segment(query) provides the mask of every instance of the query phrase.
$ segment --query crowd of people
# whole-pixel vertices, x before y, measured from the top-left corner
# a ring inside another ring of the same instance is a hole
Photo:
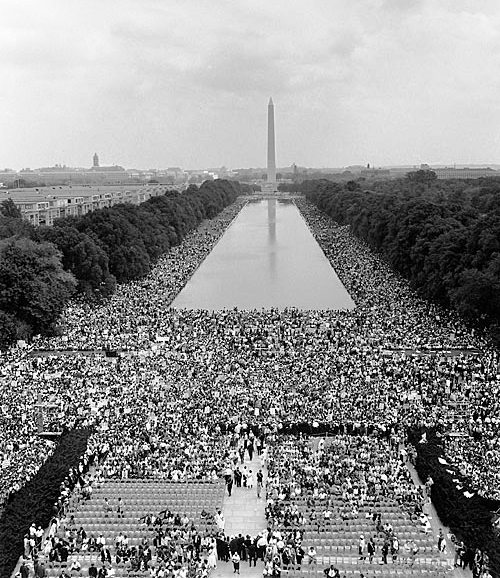
[[[31,345],[8,350],[0,358],[0,458],[1,462],[0,497],[2,501],[26,482],[53,451],[53,443],[37,437],[37,399],[57,405],[50,418],[60,426],[93,425],[92,447],[105,448],[105,458],[94,475],[96,480],[107,478],[160,477],[174,481],[219,479],[234,452],[234,436],[243,429],[259,438],[280,431],[285,424],[329,424],[342,430],[362,426],[400,439],[409,425],[429,425],[461,433],[447,443],[447,458],[467,476],[473,490],[490,497],[500,497],[498,399],[500,384],[500,357],[484,337],[465,327],[457,316],[418,298],[403,280],[343,227],[338,227],[305,200],[297,198],[296,203],[323,250],[357,305],[353,311],[243,310],[220,311],[176,310],[169,305],[240,209],[241,200],[185,238],[184,242],[164,256],[146,279],[120,286],[114,295],[98,305],[74,301],[61,318],[60,336],[36,339]]]
[[[299,543],[311,533],[319,535],[334,530],[340,534],[352,526],[364,525],[372,533],[369,537],[361,533],[358,544],[360,559],[372,562],[378,548],[379,536],[385,536],[379,550],[383,563],[387,563],[387,553],[391,550],[393,561],[397,558],[399,547],[398,537],[384,508],[384,504],[397,504],[407,512],[407,519],[412,520],[417,530],[425,532],[419,517],[423,512],[425,497],[421,489],[414,484],[406,464],[406,455],[400,451],[400,442],[392,438],[386,438],[375,431],[375,435],[337,435],[326,443],[322,437],[317,446],[308,439],[301,440],[280,438],[270,455],[267,489],[268,501],[266,511],[269,523],[291,542]],[[408,544],[407,550],[414,556],[417,552],[415,544]]]

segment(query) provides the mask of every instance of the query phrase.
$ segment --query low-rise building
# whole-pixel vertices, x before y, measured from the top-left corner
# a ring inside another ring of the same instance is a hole
[[[163,195],[172,190],[179,190],[179,188],[171,185],[132,185],[127,187],[113,186],[101,186],[97,187],[89,186],[74,187],[70,186],[45,187],[5,190],[0,193],[0,201],[10,198],[20,210],[24,218],[35,226],[42,225],[52,226],[56,219],[68,216],[82,216],[92,211],[122,203],[139,204],[150,198]]]

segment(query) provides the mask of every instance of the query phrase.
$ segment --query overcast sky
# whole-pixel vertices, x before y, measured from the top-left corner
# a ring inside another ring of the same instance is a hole
[[[176,166],[187,168],[265,166],[267,102],[271,94],[275,103],[277,164],[325,167],[369,162],[374,165],[432,163],[500,163],[500,1],[490,0],[0,0],[0,167],[16,168],[54,165],[90,166],[93,152],[98,151],[102,163],[142,168]]]

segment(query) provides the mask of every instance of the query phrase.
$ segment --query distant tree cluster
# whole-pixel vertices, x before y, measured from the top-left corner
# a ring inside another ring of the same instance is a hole
[[[205,182],[199,187],[191,184],[184,193],[170,192],[163,196],[152,198],[140,205],[123,204],[94,211],[80,217],[68,217],[56,220],[53,227],[44,226],[34,227],[22,219],[20,213],[11,200],[0,203],[0,348],[7,347],[14,339],[25,339],[36,334],[50,334],[54,329],[57,320],[70,296],[78,292],[91,299],[106,297],[114,292],[116,284],[140,278],[148,274],[156,259],[176,245],[204,219],[215,217],[223,208],[232,203],[241,192],[239,183],[218,180]]]
[[[340,224],[349,224],[354,234],[365,241],[378,252],[425,297],[457,310],[461,315],[475,323],[486,325],[500,338],[500,182],[495,180],[437,181],[430,175],[431,171],[419,171],[402,180],[381,181],[371,184],[372,190],[367,191],[348,183],[344,185],[327,181],[303,182],[302,189],[307,198]]]

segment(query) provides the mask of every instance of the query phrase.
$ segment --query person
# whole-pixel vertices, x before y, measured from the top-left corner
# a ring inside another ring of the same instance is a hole
[[[113,508],[110,502],[109,501],[108,497],[105,497],[104,502],[104,516],[107,517],[112,513],[113,509]]]
[[[264,561],[265,552],[267,544],[267,540],[264,534],[259,534],[257,542],[257,553],[259,558],[263,561]]]
[[[235,551],[232,556],[231,558],[233,565],[233,569],[234,567],[233,573],[241,574],[240,573],[240,557],[237,551]]]
[[[386,539],[381,549],[382,560],[383,564],[387,564],[388,563],[387,558],[389,551],[389,544],[387,540],[388,539]]]
[[[37,562],[34,567],[35,575],[36,578],[47,578],[48,574],[47,569],[45,566],[44,562],[37,561]]]
[[[90,578],[97,578],[98,572],[98,570],[93,562],[92,562],[88,570],[88,574]]]
[[[463,541],[457,540],[455,543],[454,567],[462,567],[462,560],[465,550],[465,545]]]
[[[338,568],[335,568],[332,564],[330,567],[325,569],[324,572],[326,578],[340,578],[340,574]]]
[[[281,565],[280,557],[279,555],[275,555],[272,560],[272,576],[275,578],[280,578],[281,576],[281,572],[283,571]]]
[[[303,559],[305,556],[305,552],[301,545],[300,544],[295,547],[295,557],[297,565],[300,571]]]
[[[228,496],[231,497],[233,484],[233,479],[232,475],[230,475],[226,477],[226,487],[228,492]]]
[[[366,543],[364,537],[364,535],[360,535],[358,543],[358,547],[359,559],[361,560],[365,560],[366,556],[365,555]]]
[[[219,530],[223,532],[224,530],[225,524],[225,520],[224,515],[223,515],[221,510],[219,509],[215,515],[214,518],[216,524]]]
[[[260,498],[261,498],[261,493],[263,486],[263,474],[262,469],[258,469],[260,470],[257,473],[256,480],[257,478],[257,497]]]
[[[397,559],[399,551],[399,542],[398,537],[394,535],[392,538],[391,546],[392,562],[395,563],[397,562]]]
[[[30,570],[25,560],[23,560],[20,570],[21,578],[29,578]]]
[[[370,565],[373,561],[374,556],[376,547],[372,536],[370,538],[367,545],[367,549],[369,561]]]
[[[311,545],[308,549],[307,553],[308,557],[308,564],[316,564],[317,562],[317,552],[313,545]]]
[[[117,501],[117,514],[118,518],[124,518],[124,505],[123,501],[121,497],[119,497]]]
[[[426,481],[425,486],[425,490],[428,501],[429,502],[431,501],[432,487],[434,483],[434,481],[430,475],[429,475]]]
[[[78,559],[74,559],[69,569],[72,576],[73,575],[81,576],[81,564]]]
[[[249,564],[250,568],[252,565],[252,561],[254,567],[256,566],[257,556],[257,547],[256,542],[255,540],[251,540],[247,547],[247,551]]]
[[[210,552],[209,553],[207,560],[207,567],[210,569],[215,569],[217,565],[217,552],[216,548],[212,548]]]
[[[437,545],[439,552],[444,553],[446,549],[446,541],[442,528],[440,528],[438,537],[438,541]]]

